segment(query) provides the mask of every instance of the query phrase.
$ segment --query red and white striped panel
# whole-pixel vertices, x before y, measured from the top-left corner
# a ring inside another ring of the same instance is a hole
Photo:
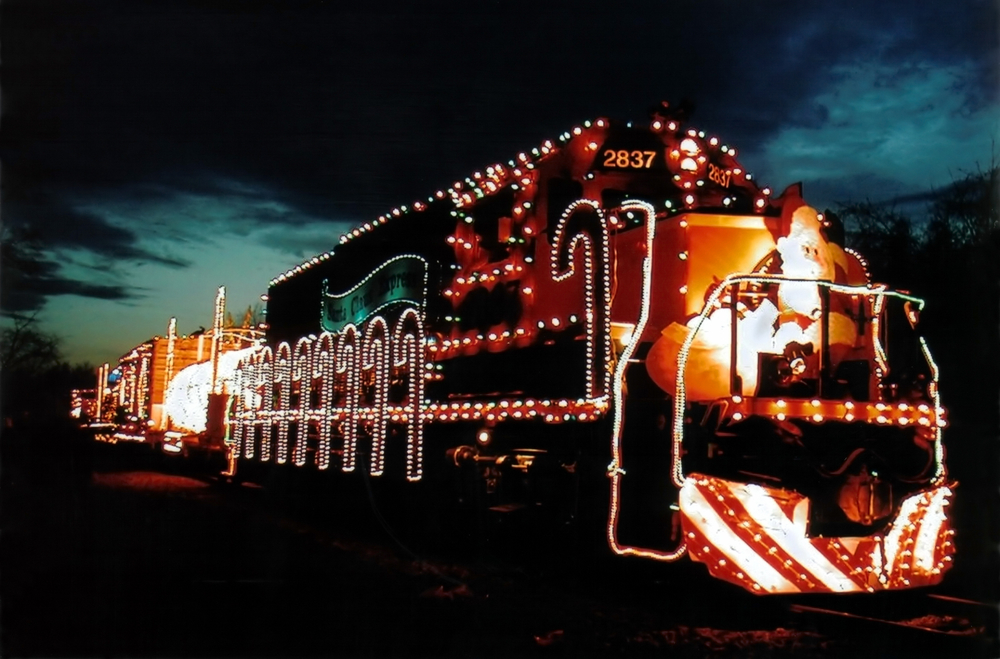
[[[690,557],[707,565],[711,575],[757,593],[846,592],[889,590],[938,584],[951,564],[954,551],[953,534],[945,512],[953,491],[945,485],[905,498],[890,526],[872,536],[835,538],[807,537],[810,500],[797,493],[765,486],[732,482],[717,478],[693,474],[686,479],[679,495],[682,525]]]

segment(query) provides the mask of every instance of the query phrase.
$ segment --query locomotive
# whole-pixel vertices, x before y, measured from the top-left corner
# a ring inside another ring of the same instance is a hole
[[[697,129],[664,104],[643,127],[602,118],[585,122],[505,163],[495,163],[412,205],[398,207],[340,237],[340,243],[270,281],[265,341],[242,352],[213,409],[224,418],[222,440],[206,443],[225,452],[228,475],[272,470],[342,472],[328,477],[391,483],[398,498],[445,492],[458,500],[499,513],[544,511],[552,526],[600,511],[601,531],[613,554],[670,562],[686,557],[705,564],[710,574],[754,593],[871,592],[937,584],[952,563],[954,533],[947,517],[953,488],[946,471],[937,367],[918,329],[921,299],[870,281],[863,257],[846,247],[840,222],[806,205],[798,184],[775,196],[739,164],[735,148]]]

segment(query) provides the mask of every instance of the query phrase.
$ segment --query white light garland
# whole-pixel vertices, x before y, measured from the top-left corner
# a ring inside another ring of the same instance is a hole
[[[423,430],[425,401],[424,394],[425,381],[423,372],[426,361],[425,353],[427,341],[425,335],[423,310],[408,309],[399,317],[393,337],[393,364],[407,375],[408,389],[405,410],[407,417],[407,433],[406,477],[410,482],[421,480],[423,473]]]
[[[613,381],[613,396],[612,441],[611,445],[612,461],[608,468],[608,474],[611,480],[611,497],[607,527],[607,538],[612,551],[619,555],[632,555],[664,561],[673,561],[682,557],[687,550],[683,540],[674,551],[666,551],[622,545],[618,542],[617,533],[620,509],[621,481],[625,474],[621,438],[624,421],[624,398],[625,374],[631,358],[640,342],[648,320],[652,283],[653,250],[656,225],[655,209],[651,204],[640,201],[627,201],[621,205],[624,211],[635,210],[643,213],[645,217],[645,253],[642,263],[641,303],[639,315],[629,341],[624,347],[615,367]]]
[[[758,274],[731,274],[718,284],[707,299],[701,312],[696,318],[679,350],[677,360],[677,375],[675,389],[672,448],[672,478],[676,487],[682,487],[685,479],[682,463],[683,427],[686,402],[685,373],[688,355],[696,335],[727,289],[734,284],[747,283],[759,284],[768,283],[806,283],[848,295],[862,295],[873,298],[872,334],[877,337],[879,326],[877,322],[886,297],[899,298],[923,307],[923,301],[907,294],[886,290],[885,286],[856,286],[832,283],[828,281],[796,278],[779,275]],[[937,397],[938,385],[938,371],[921,336],[922,349],[931,369],[932,381],[928,387],[934,400],[937,433],[935,439],[936,482],[940,482],[946,473],[943,460],[944,452],[940,437],[940,429],[943,413]],[[881,344],[874,337],[875,355],[880,364],[885,364],[886,355],[881,350]],[[854,419],[853,404],[844,403],[846,409],[845,420]],[[889,417],[883,414],[875,419],[880,423],[888,423]],[[878,373],[880,378],[887,372],[886,364]],[[909,423],[909,416],[898,416],[908,420],[902,424]]]
[[[307,337],[303,337],[297,342],[293,353],[291,375],[292,383],[298,383],[299,413],[301,419],[306,420],[311,410],[310,406],[313,382],[313,367],[312,363],[313,355],[311,348],[313,341]],[[306,464],[309,429],[308,421],[300,422],[297,426],[296,442],[292,454],[292,461],[297,466],[302,466]]]
[[[315,340],[301,338],[293,352],[285,342],[278,346],[277,359],[272,360],[269,348],[242,362],[238,377],[243,388],[234,411],[234,441],[242,444],[242,456],[247,459],[255,458],[253,429],[261,427],[263,436],[259,460],[270,461],[271,427],[278,427],[276,462],[280,464],[287,460],[288,427],[291,422],[298,423],[298,438],[291,458],[296,466],[304,466],[307,461],[307,443],[310,425],[314,424],[320,429],[315,464],[320,470],[329,468],[333,427],[337,426],[343,437],[342,470],[348,472],[355,470],[360,427],[365,427],[372,440],[370,475],[378,476],[383,474],[385,445],[390,423],[404,423],[407,427],[407,480],[420,480],[423,472],[423,428],[426,406],[423,396],[426,361],[422,310],[408,308],[402,312],[390,337],[387,320],[380,316],[369,319],[364,335],[352,324],[339,333],[325,332]],[[408,380],[407,397],[400,405],[389,403],[391,368]],[[371,377],[374,387],[372,404],[363,404],[361,393],[365,377]],[[319,395],[319,407],[313,408],[310,403],[314,389]],[[292,409],[290,402],[294,395],[299,395],[299,405]],[[277,392],[278,408],[273,407],[273,392]]]
[[[266,422],[266,426],[260,423],[261,437],[259,458],[263,463],[271,460],[272,446],[272,428],[271,424],[274,401],[275,385],[274,387],[275,371],[274,356],[270,347],[265,347],[259,356],[257,375],[257,381],[260,388],[261,412],[260,420]],[[251,442],[249,457],[253,457],[253,447],[255,442]]]
[[[376,316],[368,324],[364,339],[362,365],[362,370],[367,372],[372,381],[373,393],[372,407],[376,410],[374,419],[369,420],[368,426],[372,442],[370,460],[370,473],[373,477],[382,475],[384,468],[384,454],[388,419],[385,410],[389,402],[390,366],[389,348],[386,344],[388,332],[386,322],[381,316]]]
[[[563,213],[553,233],[550,257],[551,278],[558,283],[578,274],[573,254],[579,246],[583,254],[584,263],[586,359],[586,387],[587,397],[592,399],[607,393],[611,359],[610,326],[610,312],[611,298],[609,241],[610,235],[605,215],[598,202],[587,199],[580,199],[570,204]],[[592,234],[579,232],[567,236],[567,225],[580,206],[588,206],[594,212],[598,222],[598,230]],[[595,253],[595,241],[599,243],[600,255]],[[600,293],[595,289],[599,280],[601,288]],[[558,319],[553,319],[553,325],[558,326]],[[596,366],[600,352],[600,367]],[[561,265],[564,258],[567,265]]]
[[[167,338],[167,349],[165,363],[165,368],[163,388],[165,393],[173,377],[175,344],[176,342],[176,317],[172,317],[168,323]]]
[[[336,372],[345,378],[345,397],[341,429],[344,439],[342,459],[342,472],[352,472],[356,466],[356,454],[358,435],[358,407],[360,396],[360,365],[358,339],[358,330],[353,324],[349,324],[339,334],[336,357]]]
[[[314,348],[313,371],[313,377],[319,379],[318,385],[320,394],[319,403],[320,410],[324,412],[333,409],[336,390],[336,381],[337,373],[336,364],[337,336],[329,332],[325,332],[320,335]],[[319,431],[316,459],[318,469],[325,470],[329,468],[333,425],[335,421],[328,415],[324,414],[318,421]]]

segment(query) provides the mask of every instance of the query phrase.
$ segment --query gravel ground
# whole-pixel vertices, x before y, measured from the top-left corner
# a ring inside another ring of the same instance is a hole
[[[922,637],[873,626],[830,625],[789,612],[788,599],[758,598],[707,577],[702,566],[688,562],[667,566],[631,560],[568,559],[557,555],[510,563],[504,551],[439,552],[416,555],[372,523],[343,524],[328,513],[332,507],[279,499],[266,489],[244,485],[228,485],[168,470],[171,465],[127,447],[85,444],[76,439],[3,438],[3,526],[0,624],[3,656],[347,656],[472,656],[479,657],[574,656],[766,657],[893,656],[905,648],[907,656],[995,656],[983,628],[992,624],[978,620],[955,623],[965,636],[953,645],[933,646]],[[923,615],[921,594],[886,601],[901,619]]]

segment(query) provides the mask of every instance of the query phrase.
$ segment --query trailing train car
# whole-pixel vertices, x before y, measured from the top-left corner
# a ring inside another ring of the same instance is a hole
[[[98,402],[97,388],[93,389],[73,389],[70,393],[70,417],[77,420],[84,425],[91,423],[99,417],[98,410]]]
[[[345,472],[375,483],[391,481],[399,498],[448,491],[468,509],[541,515],[555,528],[600,510],[604,538],[613,553],[665,562],[687,557],[705,564],[710,574],[756,593],[847,592],[899,589],[938,583],[955,552],[947,512],[952,493],[945,466],[937,369],[917,329],[922,301],[869,280],[863,258],[843,246],[843,227],[804,203],[799,185],[774,195],[739,164],[735,147],[685,124],[684,116],[663,105],[644,127],[602,119],[587,122],[505,163],[496,163],[412,205],[398,207],[341,237],[338,245],[272,280],[267,297],[267,345],[243,357],[234,373],[227,445],[232,468]]]
[[[156,336],[140,344],[121,357],[113,370],[106,364],[99,369],[98,380],[101,395],[95,397],[90,425],[101,430],[98,437],[110,442],[131,441],[143,443],[172,454],[188,453],[191,449],[222,454],[229,392],[227,388],[236,364],[242,357],[255,350],[262,339],[262,330],[252,327],[227,327],[225,321],[225,288],[220,288],[216,298],[213,328],[186,335],[177,335],[176,319],[171,318],[165,337]]]

